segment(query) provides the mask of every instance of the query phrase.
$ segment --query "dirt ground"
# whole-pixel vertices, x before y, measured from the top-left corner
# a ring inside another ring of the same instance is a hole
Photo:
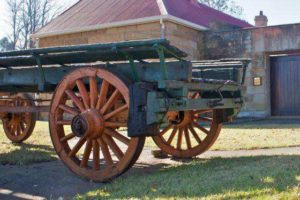
[[[103,187],[103,184],[98,184],[86,181],[79,178],[73,174],[63,165],[61,161],[54,161],[45,163],[35,164],[27,166],[6,166],[0,165],[0,200],[13,199],[71,199],[77,194],[81,194],[96,188]],[[152,156],[150,148],[145,148],[140,158],[135,166],[123,176],[129,176],[134,173],[137,174],[141,174],[150,173],[158,170],[165,165],[170,165],[179,164],[183,162],[188,162],[188,160],[172,160],[171,158],[161,159],[157,159]],[[209,151],[198,157],[200,158],[227,157],[253,156],[266,155],[300,155],[300,147],[294,147],[292,148],[279,148],[275,149],[253,150],[231,151]]]

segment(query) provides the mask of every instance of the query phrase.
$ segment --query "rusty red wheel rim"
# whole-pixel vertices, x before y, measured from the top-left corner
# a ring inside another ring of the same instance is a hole
[[[190,158],[201,154],[208,150],[216,141],[220,133],[223,124],[218,123],[216,119],[217,114],[218,110],[213,110],[207,109],[209,110],[186,111],[180,114],[183,115],[181,122],[169,122],[169,124],[161,130],[158,136],[153,137],[154,141],[162,151],[170,155],[174,156],[178,158]],[[170,112],[166,115],[174,117],[174,113]]]
[[[50,128],[51,136],[55,149],[65,165],[75,173],[84,178],[98,182],[107,181],[123,173],[132,166],[138,157],[142,150],[145,138],[129,138],[126,131],[129,105],[129,90],[126,84],[114,74],[104,69],[90,68],[82,68],[73,72],[65,77],[58,87],[53,97],[50,114]]]
[[[6,135],[8,139],[15,143],[20,143],[24,141],[30,137],[34,129],[36,121],[36,113],[7,113],[5,118],[1,121],[3,121],[3,128]],[[29,95],[22,94],[18,94],[18,95],[12,97],[13,100],[8,103],[8,106],[20,106],[24,107],[28,106],[32,106],[35,104],[34,103]]]

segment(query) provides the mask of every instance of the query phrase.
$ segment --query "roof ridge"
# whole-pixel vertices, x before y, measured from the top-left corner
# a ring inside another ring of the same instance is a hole
[[[164,0],[156,0],[158,6],[160,11],[161,15],[168,15],[168,12],[165,5]]]

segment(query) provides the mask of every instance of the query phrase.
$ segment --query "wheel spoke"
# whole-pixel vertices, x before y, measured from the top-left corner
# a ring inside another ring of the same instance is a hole
[[[182,142],[183,130],[181,127],[179,130],[177,142],[177,149],[181,149]]]
[[[162,136],[170,130],[172,126],[172,124],[169,124],[168,126],[163,129],[159,135]]]
[[[127,108],[128,110],[128,105],[126,105],[128,104],[124,105],[107,114],[104,116],[105,121],[106,120],[109,119],[114,116],[126,110]]]
[[[80,164],[81,169],[82,168],[87,167],[88,163],[92,148],[92,142],[91,140],[87,140],[86,146],[85,149],[82,160]]]
[[[98,101],[96,107],[97,110],[101,110],[100,109],[104,104],[106,100],[108,89],[110,84],[105,80],[103,80],[101,87],[101,89]]]
[[[22,135],[22,131],[23,133],[21,126],[21,124],[19,122],[17,126],[18,134],[21,135]]]
[[[25,131],[26,127],[23,121],[22,120],[18,123],[20,123],[21,129],[23,131]]]
[[[112,129],[105,129],[105,133],[108,134],[108,135],[113,137],[117,139],[123,143],[127,145],[131,144],[130,143],[130,140],[126,137],[122,135],[116,131]]]
[[[59,120],[61,121],[57,121],[57,125],[71,125],[72,123],[72,121],[70,120]]]
[[[99,145],[97,141],[98,140],[93,140],[93,169],[95,170],[99,170],[100,168],[100,152]]]
[[[211,110],[198,110],[193,112],[195,113],[193,114],[200,114],[209,113],[213,111]]]
[[[193,125],[203,132],[208,135],[210,132],[206,129],[195,122],[193,122]]]
[[[106,103],[102,108],[100,112],[103,114],[105,114],[114,104],[117,99],[120,95],[120,92],[116,89],[110,97],[108,101]]]
[[[79,111],[77,109],[70,107],[66,105],[59,105],[59,108],[68,113],[74,115],[78,115],[79,113]]]
[[[76,96],[74,92],[70,90],[66,90],[65,92],[69,97],[75,104],[80,110],[82,112],[84,112],[85,109],[82,103],[78,97]]]
[[[75,156],[80,149],[86,141],[86,138],[84,137],[82,138],[81,138],[78,142],[69,153],[68,156],[71,157]]]
[[[15,121],[14,122],[12,125],[12,131],[15,135],[16,134],[17,128]]]
[[[192,126],[189,126],[189,129],[194,137],[198,143],[199,144],[203,143],[202,142],[202,141],[195,130]]]
[[[192,99],[197,99],[201,96],[200,95],[198,92],[193,94]]]
[[[177,132],[178,128],[176,127],[175,127],[172,132],[167,142],[168,145],[169,143],[169,146],[172,142]]]
[[[65,136],[60,139],[60,142],[67,142],[69,140],[74,138],[75,137],[74,133],[71,133]]]
[[[104,123],[105,125],[105,127],[115,128],[118,127],[127,127],[127,123],[119,122],[112,122],[108,121]]]
[[[206,117],[198,117],[196,118],[202,121],[208,122],[212,122],[214,120],[212,118]]]
[[[91,108],[95,108],[96,106],[97,101],[98,97],[98,95],[97,97],[98,93],[97,82],[96,77],[91,77],[89,78],[90,86],[90,94],[91,104]]]
[[[111,150],[112,150],[119,160],[121,160],[122,159],[124,155],[120,148],[119,147],[115,142],[110,136],[104,135],[103,138],[106,143],[107,143]]]
[[[89,95],[87,91],[84,83],[83,80],[80,79],[76,81],[76,84],[78,88],[84,103],[86,109],[87,109],[91,106],[90,105]]]
[[[113,161],[111,156],[107,145],[103,140],[102,138],[101,138],[97,140],[100,145],[101,149],[103,153],[104,159],[106,162],[108,166],[109,166],[113,165]]]
[[[190,149],[192,148],[191,142],[189,134],[188,127],[185,127],[184,130],[185,137],[187,145],[187,148]]]

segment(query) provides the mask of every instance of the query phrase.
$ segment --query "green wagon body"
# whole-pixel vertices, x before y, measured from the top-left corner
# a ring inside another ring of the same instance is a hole
[[[218,123],[226,122],[233,119],[239,112],[243,104],[242,91],[241,87],[245,78],[245,73],[249,60],[240,59],[211,61],[195,61],[191,62],[184,60],[187,54],[170,45],[168,41],[163,39],[125,42],[118,43],[85,45],[26,50],[7,52],[0,52],[0,92],[19,93],[52,93],[64,77],[71,72],[88,67],[107,69],[118,77],[123,77],[130,81],[130,104],[128,126],[128,136],[133,137],[155,136],[159,134],[159,128],[165,126],[168,122],[166,115],[170,112],[183,112],[208,109],[221,110],[217,116]],[[1,113],[36,112],[44,109],[35,106],[24,109],[14,106],[14,108],[3,105],[0,108]],[[199,93],[200,98],[194,99],[189,98],[189,93]],[[103,82],[98,82],[99,88]]]

